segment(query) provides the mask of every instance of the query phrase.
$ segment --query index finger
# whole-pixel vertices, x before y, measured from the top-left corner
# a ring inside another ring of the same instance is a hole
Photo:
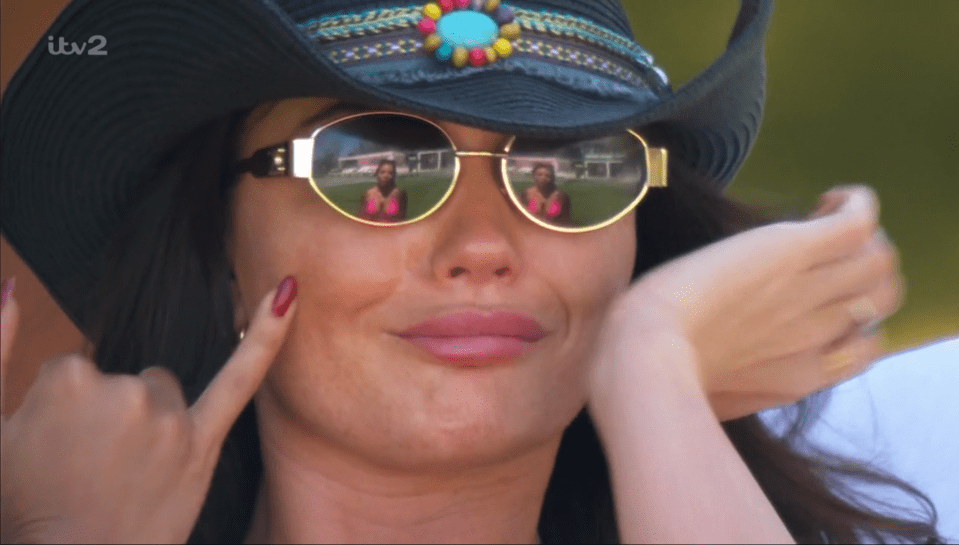
[[[206,446],[219,448],[233,424],[257,390],[284,341],[292,319],[297,288],[295,279],[291,276],[284,279],[278,288],[265,296],[258,307],[243,339],[236,350],[190,410],[198,438]]]

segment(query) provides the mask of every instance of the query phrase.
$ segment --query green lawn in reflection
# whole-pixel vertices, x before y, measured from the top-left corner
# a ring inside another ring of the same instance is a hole
[[[398,187],[407,192],[407,217],[411,219],[427,212],[441,200],[449,188],[449,176],[399,176],[396,181]],[[357,213],[360,209],[362,195],[369,189],[374,186],[374,182],[365,178],[363,182],[345,183],[324,189],[324,193],[343,210],[352,213]]]
[[[569,196],[571,204],[571,217],[574,225],[587,225],[603,221],[616,215],[634,198],[636,190],[600,180],[578,180],[563,184],[560,188]],[[402,176],[397,179],[397,186],[407,192],[407,217],[411,219],[426,213],[441,200],[448,189],[449,178],[433,176]],[[360,210],[362,194],[374,185],[372,181],[366,180],[361,182],[344,183],[324,189],[325,194],[344,211],[356,214]],[[517,195],[521,198],[523,192],[533,184],[530,182],[518,182],[512,185]]]
[[[571,220],[574,226],[584,226],[598,223],[613,217],[617,214],[635,198],[635,189],[633,188],[600,180],[575,180],[557,186],[559,190],[567,194],[571,204]],[[517,182],[512,184],[515,193],[521,200],[523,192],[534,184],[531,182]]]

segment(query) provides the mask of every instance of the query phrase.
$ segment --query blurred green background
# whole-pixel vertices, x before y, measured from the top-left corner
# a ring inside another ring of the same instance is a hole
[[[747,203],[799,211],[812,210],[818,195],[836,184],[865,183],[876,189],[882,205],[881,221],[900,252],[906,283],[906,299],[902,309],[887,322],[888,349],[895,351],[959,333],[959,72],[959,0],[924,0],[920,2],[877,2],[873,0],[781,0],[777,3],[767,43],[768,76],[766,110],[757,144],[727,193]],[[695,76],[722,52],[739,8],[739,0],[623,0],[632,20],[636,37],[669,75],[675,89]]]

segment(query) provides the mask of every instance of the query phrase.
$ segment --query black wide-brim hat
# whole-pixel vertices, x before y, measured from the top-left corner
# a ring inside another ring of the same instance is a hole
[[[438,2],[445,9],[475,11],[492,19],[509,44],[475,65],[454,66],[456,59],[441,61],[423,45],[431,27],[423,28],[425,2],[323,0],[76,0],[64,9],[13,77],[0,105],[0,227],[3,235],[82,330],[85,299],[74,287],[95,285],[99,274],[93,264],[123,224],[165,152],[193,130],[211,120],[265,102],[292,97],[323,96],[402,110],[510,134],[537,136],[593,136],[629,127],[656,127],[661,144],[670,147],[670,161],[680,161],[705,174],[708,182],[724,188],[744,159],[758,131],[764,96],[764,42],[772,8],[772,0],[744,0],[726,51],[701,74],[674,92],[651,58],[633,39],[626,14],[615,0],[516,0],[501,4],[496,0],[455,0]]]

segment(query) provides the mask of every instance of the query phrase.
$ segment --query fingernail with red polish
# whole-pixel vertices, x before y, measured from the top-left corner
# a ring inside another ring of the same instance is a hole
[[[294,276],[288,276],[281,281],[278,288],[272,304],[272,311],[275,316],[279,318],[285,315],[289,307],[295,298],[297,293],[297,285]]]
[[[12,293],[15,285],[15,278],[11,278],[2,282],[2,287],[0,290],[0,311],[6,305],[7,301]]]

